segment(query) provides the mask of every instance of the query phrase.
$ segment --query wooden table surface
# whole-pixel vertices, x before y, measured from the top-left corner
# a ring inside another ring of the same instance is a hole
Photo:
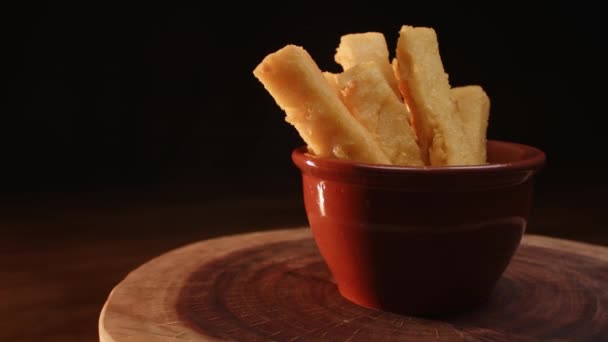
[[[301,200],[296,196],[272,196],[257,194],[240,198],[207,199],[203,198],[139,194],[127,196],[117,192],[108,194],[33,201],[25,200],[3,204],[0,217],[0,341],[98,341],[97,321],[103,304],[112,288],[126,276],[128,272],[153,257],[180,246],[207,238],[237,233],[305,225],[306,221]],[[607,188],[542,194],[537,199],[527,232],[604,245],[608,245],[608,214],[606,206]]]

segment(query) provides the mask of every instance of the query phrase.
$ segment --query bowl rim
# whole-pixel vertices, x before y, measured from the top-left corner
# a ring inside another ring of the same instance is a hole
[[[365,172],[379,172],[387,174],[472,174],[485,173],[506,172],[530,170],[538,171],[546,163],[546,156],[544,152],[538,148],[529,145],[508,141],[488,139],[487,145],[499,145],[510,148],[517,148],[524,151],[525,155],[522,159],[511,162],[503,163],[493,163],[481,165],[445,166],[401,166],[366,163],[328,157],[320,157],[309,154],[306,145],[300,146],[292,150],[292,159],[296,165],[300,167],[328,169],[347,169]]]

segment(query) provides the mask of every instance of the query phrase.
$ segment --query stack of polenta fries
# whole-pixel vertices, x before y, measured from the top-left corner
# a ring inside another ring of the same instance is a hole
[[[490,105],[489,97],[479,85],[451,88],[440,57],[437,36],[433,28],[404,26],[400,30],[396,50],[396,56],[391,62],[385,37],[382,33],[372,32],[342,35],[334,60],[344,69],[339,75],[322,71],[304,48],[293,45],[288,45],[269,55],[255,68],[254,73],[286,114],[286,120],[296,128],[311,153],[318,156],[345,159],[366,163],[407,166],[434,166],[477,165],[486,163],[486,135]]]

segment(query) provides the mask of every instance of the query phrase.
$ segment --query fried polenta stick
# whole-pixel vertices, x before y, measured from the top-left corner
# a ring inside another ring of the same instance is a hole
[[[329,72],[323,72],[323,75],[324,77],[333,89],[337,92],[338,92],[337,84],[337,80],[338,74],[336,74]]]
[[[408,90],[404,88],[405,84],[400,78],[399,65],[397,58],[396,57],[392,59],[391,65],[392,69],[398,84],[398,88],[401,95],[406,94]],[[404,103],[407,108],[408,108],[408,112],[410,113],[410,123],[414,127],[412,111],[409,106],[407,99],[404,98]],[[422,157],[427,157],[422,159],[427,162],[428,165],[428,152],[427,155]]]
[[[470,149],[468,140],[465,136],[462,121],[458,115],[456,105],[452,97],[447,75],[444,70],[439,53],[437,37],[435,31],[431,28],[403,26],[398,40],[396,53],[398,62],[400,84],[400,89],[404,89],[403,95],[413,115],[413,121],[424,161],[434,166],[455,165],[472,165],[477,163]]]
[[[376,32],[369,32],[365,33],[359,33],[343,35],[334,57],[335,61],[342,66],[343,70],[345,71],[361,63],[372,61],[377,63],[390,86],[397,96],[401,96],[398,87],[397,81],[391,67],[389,60],[389,54],[385,37],[382,33]]]
[[[379,143],[384,152],[394,165],[424,166],[420,154],[420,150],[416,142],[415,134],[409,122],[410,114],[401,99],[394,93],[383,74],[382,68],[375,62],[366,62],[357,65],[337,75],[337,84],[342,100],[353,116],[367,128]]]
[[[458,108],[458,112],[463,122],[465,134],[469,139],[471,148],[473,152],[477,164],[484,164],[487,162],[486,149],[486,135],[487,131],[490,107],[490,99],[481,86],[472,85],[474,86],[468,86],[452,88],[451,92]]]
[[[274,53],[269,54],[255,69],[253,73],[260,81],[286,114],[286,121],[293,125],[308,146],[309,150],[317,156],[356,160],[355,161],[382,164],[391,164],[389,160],[372,136],[349,112],[310,55],[303,48],[293,45],[288,45]]]

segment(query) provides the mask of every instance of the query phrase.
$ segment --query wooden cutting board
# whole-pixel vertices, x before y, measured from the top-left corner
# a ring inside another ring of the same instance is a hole
[[[608,248],[539,236],[527,235],[488,303],[473,312],[439,319],[422,319],[367,309],[351,303],[341,297],[315,246],[308,228],[239,235],[198,242],[170,252],[150,261],[132,272],[113,289],[101,313],[99,327],[100,341],[194,341],[217,340],[260,341],[324,340],[337,341],[409,341],[428,340],[451,341],[457,340],[526,341],[550,340],[579,341],[608,341]]]

